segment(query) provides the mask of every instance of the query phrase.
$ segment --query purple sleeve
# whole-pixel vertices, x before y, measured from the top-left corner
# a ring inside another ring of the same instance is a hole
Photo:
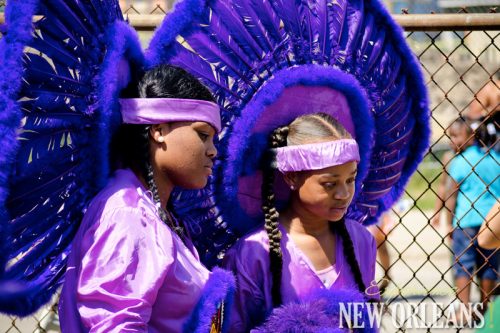
[[[234,247],[224,256],[223,267],[230,270],[235,274],[236,280],[236,291],[230,319],[230,332],[247,332],[252,328],[262,323],[266,317],[270,305],[266,304],[266,300],[263,282],[267,280],[265,276],[266,272],[262,268],[262,264],[266,262],[260,256],[261,251],[256,251],[246,244],[239,243]]]
[[[152,308],[157,296],[158,291],[162,285],[173,260],[173,254],[172,240],[163,230],[159,230],[156,220],[137,209],[127,208],[118,208],[103,216],[97,228],[92,228],[84,235],[82,248],[88,249],[83,255],[77,286],[77,304],[83,326],[89,328],[89,332],[147,332]]]

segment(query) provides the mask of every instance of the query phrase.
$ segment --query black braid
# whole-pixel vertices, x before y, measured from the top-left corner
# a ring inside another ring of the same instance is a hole
[[[275,206],[275,197],[273,188],[274,180],[274,170],[271,163],[267,163],[263,169],[263,185],[262,187],[263,209],[265,217],[265,229],[268,235],[269,240],[270,262],[270,267],[272,275],[272,295],[274,308],[282,305],[281,290],[282,265],[283,265],[281,246],[280,248],[281,234],[279,227],[279,214]],[[276,148],[281,147],[286,145],[286,140],[289,130],[287,126],[276,129],[270,136],[270,148]]]
[[[159,194],[157,186],[154,180],[154,173],[153,168],[150,161],[149,144],[149,126],[145,126],[143,134],[144,148],[142,151],[144,155],[141,160],[145,162],[141,166],[141,172],[147,184],[149,189],[153,195],[153,200],[158,207],[157,211],[160,218],[164,223],[168,226],[182,239],[184,239],[183,231],[182,228],[176,227],[173,222],[168,216],[165,208],[161,207]]]
[[[346,226],[344,217],[340,221],[334,222],[329,222],[330,230],[338,235],[342,238],[343,243],[344,257],[346,258],[354,277],[356,283],[361,293],[366,293],[366,286],[362,278],[362,274],[356,256],[353,243],[349,233]]]

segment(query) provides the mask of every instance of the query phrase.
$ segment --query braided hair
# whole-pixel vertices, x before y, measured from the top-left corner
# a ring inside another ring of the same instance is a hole
[[[176,226],[169,217],[165,207],[161,207],[158,189],[154,179],[154,170],[151,163],[150,148],[151,140],[150,125],[123,124],[112,138],[110,162],[113,168],[130,168],[137,174],[141,175],[146,183],[158,208],[157,212],[161,220],[165,223],[183,239],[182,227]],[[146,72],[139,80],[133,81],[122,92],[121,97],[128,98],[178,98],[214,101],[213,97],[208,89],[193,76],[181,68],[169,65],[160,65]]]
[[[280,283],[282,275],[282,267],[283,263],[280,243],[281,237],[281,233],[278,228],[279,222],[279,214],[275,206],[275,200],[273,188],[274,178],[274,170],[269,162],[263,170],[263,181],[262,192],[263,204],[262,208],[265,216],[265,229],[268,235],[269,241],[270,261],[270,265],[272,276],[272,296],[274,307],[280,306],[282,302],[281,298]],[[285,147],[289,129],[286,125],[273,131],[270,137],[270,148]]]
[[[351,137],[344,127],[328,114],[322,113],[317,113],[306,115],[296,118],[290,125],[278,128],[272,132],[269,138],[269,147],[272,149],[285,146],[297,145],[315,142],[322,139],[338,140]],[[273,187],[274,179],[273,160],[274,156],[271,154],[263,169],[263,182],[262,187],[263,209],[265,220],[264,226],[269,238],[270,266],[272,277],[272,292],[273,306],[277,307],[282,304],[281,289],[282,267],[283,265],[282,254],[280,243],[282,234],[278,228],[279,224],[279,214],[275,206],[275,196]],[[355,253],[353,243],[346,226],[344,218],[339,221],[329,223],[330,231],[336,234],[342,239],[344,253],[358,287],[361,292],[365,292],[366,287],[363,281],[361,271]]]

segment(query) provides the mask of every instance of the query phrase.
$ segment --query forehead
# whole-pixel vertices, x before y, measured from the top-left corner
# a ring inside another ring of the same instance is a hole
[[[357,164],[354,160],[343,164],[329,167],[324,169],[307,171],[305,172],[307,176],[324,177],[349,176],[357,171]]]
[[[192,122],[187,121],[183,121],[181,122],[175,122],[171,123],[171,127],[173,128],[184,127],[189,127],[196,130],[203,130],[213,134],[217,131],[209,124],[205,122],[198,121]]]
[[[465,132],[466,130],[466,124],[460,123],[454,123],[450,126],[449,131],[451,133],[456,134],[460,134]]]

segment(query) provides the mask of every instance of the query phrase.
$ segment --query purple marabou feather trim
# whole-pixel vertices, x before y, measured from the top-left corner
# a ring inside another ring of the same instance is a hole
[[[174,49],[172,45],[179,34],[189,34],[195,27],[192,23],[196,17],[205,12],[206,0],[185,0],[176,4],[174,10],[163,21],[160,27],[155,30],[154,35],[146,52],[146,61],[148,65],[148,69],[165,62],[171,58]]]
[[[101,164],[101,173],[97,178],[95,182],[97,191],[106,184],[109,174],[109,151],[108,149],[111,135],[121,122],[119,99],[119,93],[128,83],[130,79],[130,67],[140,71],[144,66],[145,61],[137,34],[137,32],[124,21],[117,21],[110,26],[106,32],[106,45],[109,45],[98,80],[99,84],[97,93],[99,104],[99,118],[97,121],[99,125],[96,129],[95,142],[95,147],[102,147],[98,150],[99,154],[97,163]]]
[[[222,329],[223,332],[227,332],[228,328],[231,307],[236,285],[235,278],[231,272],[218,268],[214,268],[203,290],[200,298],[196,306],[187,321],[184,325],[183,332],[188,333],[203,333],[210,332],[212,318],[221,302],[224,301],[224,321]]]
[[[358,290],[345,289],[336,291],[322,290],[317,290],[307,299],[301,302],[287,304],[275,309],[265,323],[254,331],[260,333],[268,332],[279,333],[292,332],[311,333],[321,332],[338,333],[350,332],[344,320],[341,329],[341,304],[345,309],[349,309],[349,303],[363,303],[368,304],[362,294]],[[366,307],[362,307],[360,319],[358,323],[365,328],[355,328],[353,332],[361,332],[368,333],[377,332],[377,327],[371,327]]]
[[[264,108],[276,101],[285,88],[300,84],[308,86],[328,86],[343,93],[348,101],[350,109],[357,112],[350,112],[355,126],[356,138],[360,148],[361,161],[358,166],[358,172],[356,184],[358,194],[363,180],[367,175],[373,142],[372,135],[374,128],[372,117],[369,110],[369,103],[363,89],[355,78],[349,74],[333,68],[317,65],[303,65],[279,71],[262,86],[242,112],[240,117],[232,129],[228,129],[228,135],[231,139],[227,148],[230,153],[222,178],[223,191],[225,199],[218,202],[226,216],[226,221],[231,224],[232,228],[240,233],[244,233],[261,222],[241,218],[246,215],[241,212],[237,197],[238,187],[238,176],[244,162],[248,163],[249,155],[244,147],[248,147],[251,133],[248,129],[252,128]],[[257,142],[251,142],[251,153],[260,157],[262,152],[267,148],[267,139]]]
[[[402,174],[399,180],[391,190],[388,196],[384,196],[379,202],[380,207],[376,216],[368,219],[364,224],[372,224],[376,222],[381,214],[390,208],[395,201],[404,193],[404,189],[410,178],[417,168],[429,148],[431,130],[429,121],[430,117],[429,100],[428,95],[420,65],[416,57],[405,41],[403,29],[395,22],[383,4],[378,0],[370,0],[368,6],[371,11],[381,16],[389,27],[386,31],[387,38],[393,40],[397,51],[401,54],[407,56],[402,56],[402,63],[401,70],[413,79],[407,81],[407,89],[413,97],[413,110],[418,109],[423,111],[415,114],[416,122],[413,132],[409,154],[404,165]]]
[[[16,96],[20,89],[23,70],[22,58],[24,46],[32,39],[32,23],[31,19],[39,1],[33,0],[25,1],[10,1],[6,7],[5,14],[7,34],[0,41],[0,145],[2,149],[0,156],[0,249],[1,253],[0,260],[0,273],[4,272],[6,261],[4,254],[9,252],[4,250],[8,243],[4,240],[8,233],[6,229],[9,218],[5,205],[9,192],[9,181],[18,148],[17,136],[16,132],[20,124],[22,114]]]

